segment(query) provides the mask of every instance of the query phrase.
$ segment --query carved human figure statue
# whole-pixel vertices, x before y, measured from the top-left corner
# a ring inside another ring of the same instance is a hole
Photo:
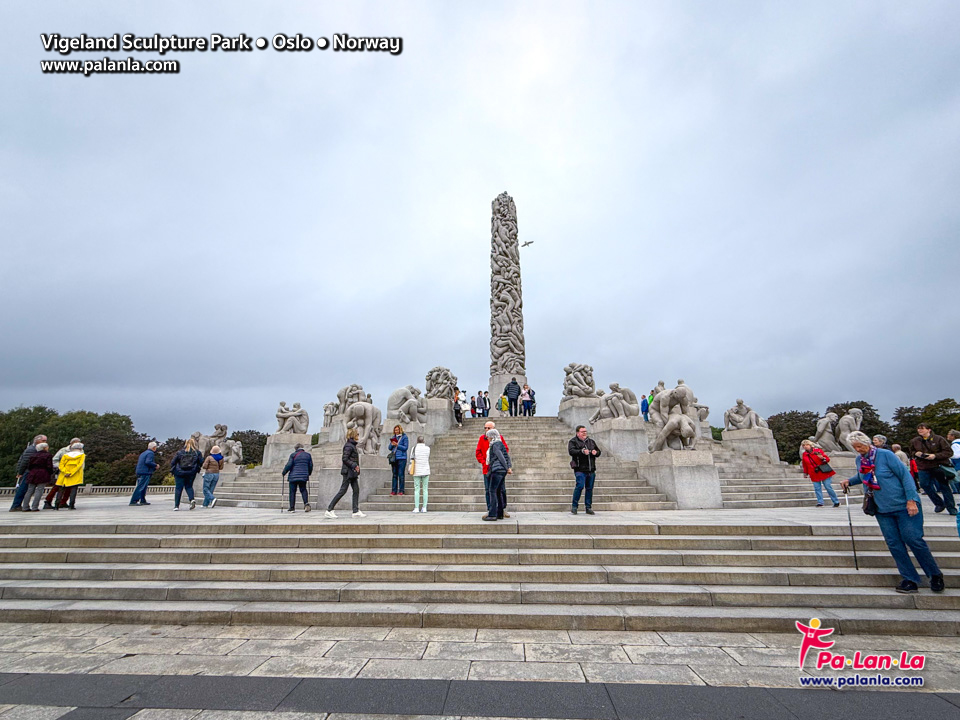
[[[344,414],[349,406],[354,403],[363,401],[367,398],[361,385],[357,384],[351,384],[342,388],[337,392],[338,406],[339,413]]]
[[[323,405],[324,416],[323,423],[323,427],[328,427],[332,426],[333,417],[338,414],[340,406],[338,402],[331,402]]]
[[[639,416],[639,402],[635,394],[629,388],[622,388],[616,383],[611,383],[609,387],[611,392],[600,397],[600,406],[589,421],[592,425],[602,419]]]
[[[363,454],[377,454],[379,450],[381,415],[380,410],[370,403],[364,401],[351,404],[344,413],[347,429],[356,428],[358,432],[358,450]]]
[[[600,396],[596,389],[593,375],[594,369],[589,365],[577,363],[571,363],[564,368],[565,376],[563,387],[563,398],[596,398]]]
[[[425,378],[426,386],[426,398],[438,398],[454,400],[454,389],[457,385],[458,379],[454,376],[448,368],[438,366],[431,369],[427,374]]]
[[[420,397],[421,391],[410,384],[394,391],[388,398],[387,411],[386,416],[388,420],[398,420],[403,424],[415,422],[426,423],[426,405],[425,398]]]
[[[835,429],[839,421],[839,417],[836,413],[828,412],[825,417],[818,420],[817,427],[815,435],[810,438],[815,444],[825,451],[830,452],[835,452],[843,450],[836,439],[835,433]]]
[[[300,407],[300,403],[295,403],[291,409],[287,408],[285,402],[281,402],[276,415],[279,426],[277,433],[282,434],[287,433],[306,434],[309,426],[309,417],[306,411]]]
[[[743,430],[757,428],[768,428],[767,422],[740,399],[737,399],[737,405],[725,412],[724,416],[725,430]]]
[[[223,424],[216,424],[214,433],[210,435],[204,435],[198,432],[193,434],[198,449],[205,458],[209,453],[214,445],[219,445],[223,450],[223,444],[227,437],[228,431],[227,425]]]
[[[836,437],[840,444],[850,452],[856,452],[852,445],[848,439],[850,433],[860,430],[863,417],[863,411],[858,408],[850,408],[844,416],[839,420],[836,430]]]
[[[658,392],[656,395],[661,413],[665,408],[664,423],[657,436],[649,448],[650,453],[666,449],[682,450],[686,449],[690,450],[695,449],[699,436],[699,417],[698,410],[688,394],[689,389],[681,383],[674,390]]]
[[[665,415],[660,412],[660,401],[656,400],[666,391],[664,380],[660,380],[648,398],[649,415],[655,426],[663,428],[666,420]]]
[[[221,451],[224,456],[224,461],[228,463],[232,463],[236,465],[242,464],[242,442],[228,439],[223,441],[221,445]]]

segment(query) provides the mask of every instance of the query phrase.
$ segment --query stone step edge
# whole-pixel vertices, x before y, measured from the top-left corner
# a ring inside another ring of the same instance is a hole
[[[262,625],[291,625],[462,628],[689,631],[796,633],[795,621],[817,617],[837,634],[924,635],[953,636],[960,634],[960,611],[942,610],[908,611],[901,609],[832,609],[815,606],[783,608],[734,608],[625,605],[582,606],[521,604],[483,605],[429,603],[401,604],[333,603],[311,602],[280,604],[272,602],[226,602],[190,603],[146,600],[132,606],[126,601],[25,601],[0,599],[0,622],[37,623],[73,622],[80,623]]]

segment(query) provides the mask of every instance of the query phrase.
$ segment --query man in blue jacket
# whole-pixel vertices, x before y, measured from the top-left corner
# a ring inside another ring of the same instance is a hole
[[[137,479],[137,483],[129,503],[131,506],[138,505],[150,505],[145,498],[146,491],[151,479],[152,475],[156,470],[158,466],[155,460],[155,452],[158,446],[157,443],[152,441],[148,445],[147,449],[139,455],[135,472]]]
[[[641,401],[641,405],[640,409],[643,416],[645,422],[649,422],[649,402],[646,395],[642,395]]]
[[[308,501],[308,481],[313,469],[313,462],[312,455],[303,449],[303,445],[298,443],[289,458],[282,472],[282,476],[288,479],[289,485],[289,507],[288,512],[295,512],[296,491],[299,489],[304,505],[304,512],[311,512],[311,507]]]

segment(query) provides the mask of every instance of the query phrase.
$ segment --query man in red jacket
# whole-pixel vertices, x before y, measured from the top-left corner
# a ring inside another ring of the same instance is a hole
[[[481,464],[484,479],[485,491],[485,497],[489,490],[489,469],[487,463],[487,452],[489,448],[489,441],[486,437],[486,432],[491,429],[495,429],[495,423],[489,420],[484,426],[484,431],[481,435],[478,442],[475,454],[477,461]],[[501,485],[500,492],[500,507],[506,507],[507,498],[504,481]],[[509,452],[509,448],[505,438],[501,435],[502,442],[506,451]],[[504,511],[504,518],[510,518],[509,514]],[[491,506],[488,501],[487,506]]]

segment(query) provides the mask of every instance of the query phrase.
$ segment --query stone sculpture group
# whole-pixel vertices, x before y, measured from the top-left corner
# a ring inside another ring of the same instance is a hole
[[[625,417],[636,417],[640,415],[640,404],[635,393],[629,389],[620,387],[618,383],[610,383],[610,394],[599,394],[600,405],[594,415],[590,418],[589,423],[594,424],[600,420]]]
[[[725,430],[743,430],[757,428],[768,428],[767,422],[748,406],[747,407],[742,399],[737,399],[737,405],[724,413]]]
[[[278,422],[278,429],[275,434],[307,434],[309,425],[309,417],[306,411],[300,407],[300,403],[294,403],[292,409],[288,409],[285,402],[280,402],[276,415]]]
[[[696,396],[681,378],[674,389],[667,391],[663,382],[659,382],[650,401],[650,413],[658,430],[657,436],[649,448],[650,453],[665,449],[682,450],[695,450],[700,436],[700,413],[702,406],[698,405]]]
[[[394,391],[388,399],[386,416],[388,420],[397,420],[400,424],[417,423],[423,424],[426,420],[427,407],[425,398],[421,397],[421,391],[410,384]]]
[[[578,363],[570,363],[564,368],[565,376],[563,384],[563,399],[576,398],[596,398],[600,396],[596,389],[593,375],[594,369],[589,365]]]
[[[194,432],[191,436],[198,450],[205,456],[209,454],[214,446],[219,446],[225,462],[240,465],[242,461],[242,443],[238,441],[227,439],[228,427],[224,424],[216,424],[214,433],[210,435],[204,435],[200,431]]]
[[[426,398],[434,398],[454,400],[454,389],[457,385],[458,380],[448,368],[438,366],[431,369],[425,376],[426,390]]]

